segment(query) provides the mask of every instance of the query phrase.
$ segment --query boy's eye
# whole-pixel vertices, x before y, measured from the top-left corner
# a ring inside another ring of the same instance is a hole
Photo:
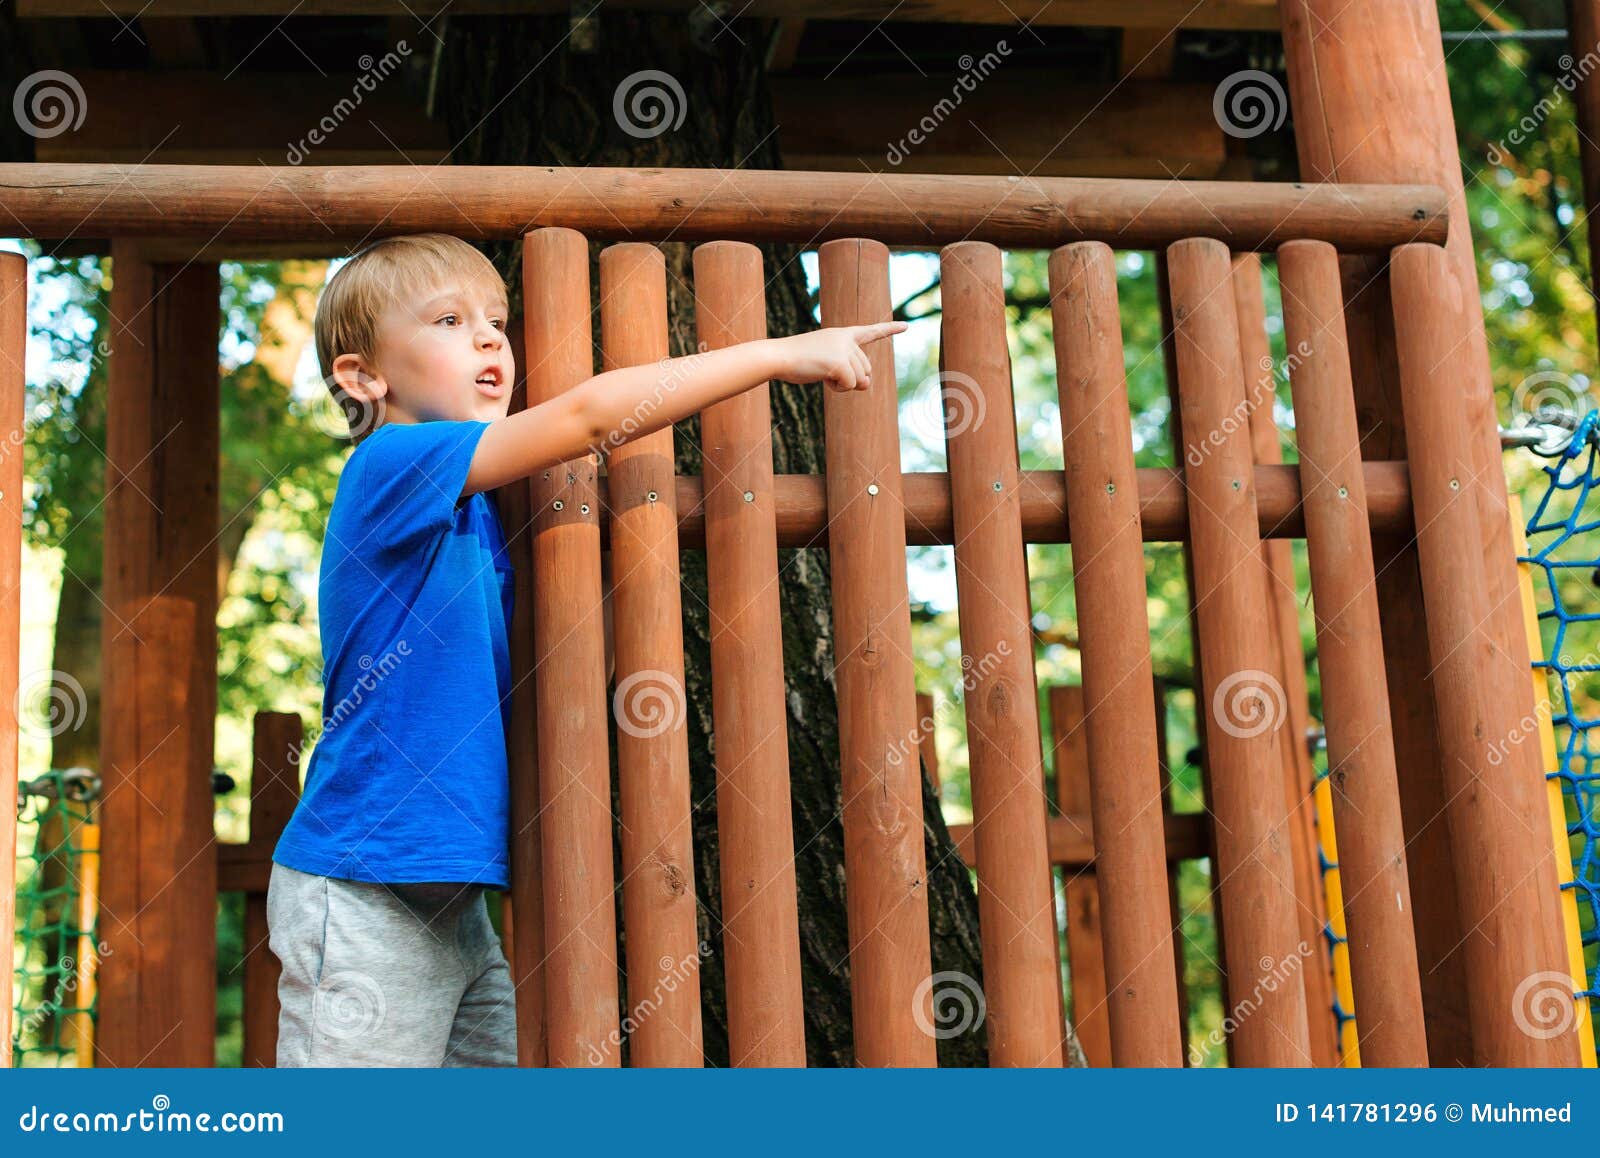
[[[504,330],[505,326],[505,323],[504,319],[496,318],[491,320],[491,324],[497,329]]]
[[[458,318],[458,315],[452,313],[441,316],[438,320],[442,322],[448,322],[453,324]]]

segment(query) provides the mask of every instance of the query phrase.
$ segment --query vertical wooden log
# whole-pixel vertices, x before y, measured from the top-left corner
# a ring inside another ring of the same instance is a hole
[[[671,426],[609,450],[608,463],[616,689],[613,702],[618,754],[628,995],[635,1027],[629,1038],[631,1065],[643,1067],[703,1066],[697,920],[692,841],[673,437]],[[604,369],[662,362],[669,356],[665,260],[655,245],[621,244],[605,248],[599,256]]]
[[[1336,250],[1322,242],[1295,241],[1281,248],[1278,255],[1318,644],[1341,888],[1356,1006],[1367,1026],[1361,1041],[1362,1063],[1369,1066],[1426,1066],[1428,1056],[1399,790],[1383,665],[1379,610],[1351,372],[1342,319],[1343,307]]]
[[[102,873],[100,936],[106,947],[99,969],[100,997],[96,1061],[115,1068],[214,1065],[216,859],[211,844],[198,841],[199,819],[211,816],[210,775],[201,782],[191,768],[192,730],[199,727],[190,680],[197,617],[192,602],[171,595],[108,607],[106,666],[117,677],[103,684],[102,741],[103,860],[114,869]]]
[[[1106,955],[1096,868],[1092,866],[1079,870],[1063,865],[1068,969],[1071,986],[1071,1021],[1090,1067],[1107,1068],[1113,1064],[1113,1046],[1107,1004]],[[1092,811],[1087,730],[1084,726],[1084,691],[1079,685],[1055,685],[1047,689],[1058,807],[1064,819],[1088,817]]]
[[[1444,248],[1412,244],[1396,250],[1391,263],[1396,337],[1432,672],[1431,685],[1439,721],[1460,918],[1469,931],[1464,946],[1475,1062],[1493,1066],[1577,1066],[1576,1029],[1550,1037],[1526,1020],[1553,976],[1566,978],[1566,949],[1561,921],[1541,922],[1545,899],[1559,896],[1543,775],[1531,778],[1510,754],[1520,748],[1539,750],[1533,737],[1520,736],[1521,703],[1506,700],[1491,673],[1514,663],[1492,617],[1493,588],[1485,572],[1479,532],[1484,491],[1471,410],[1462,406],[1457,388],[1473,371],[1474,348],[1462,338],[1469,325],[1469,301]],[[1570,980],[1561,986],[1561,1000],[1570,999]],[[1523,690],[1532,697],[1524,660]],[[1492,467],[1504,487],[1499,460]]]
[[[932,693],[917,692],[917,708],[920,733],[920,756],[930,781],[935,797],[942,797],[942,784],[937,745],[935,703]]]
[[[510,887],[502,895],[502,938],[516,995],[518,1065],[539,1068],[549,1064],[545,1012],[543,872],[537,749],[537,715],[534,628],[532,479],[519,479],[498,489],[495,495],[504,531],[507,555],[513,567],[514,609],[508,644],[512,687],[507,745],[511,798]],[[525,320],[519,316],[508,320],[507,333],[515,358],[516,372],[508,414],[527,407]]]
[[[834,614],[854,1043],[857,1063],[868,1066],[936,1066],[933,1011],[917,712],[905,562],[906,543],[893,346],[882,339],[867,350],[874,379],[870,390],[845,393],[829,390],[824,397],[830,552]],[[823,244],[819,252],[821,319],[825,327],[891,321],[888,248],[875,240],[839,239]]]
[[[706,537],[723,918],[731,1062],[739,1066],[804,1066],[805,1049],[776,544],[769,385],[763,384],[703,411],[701,430],[705,484]],[[694,248],[693,259],[698,339],[708,351],[766,337],[762,256],[756,245],[714,241]]]
[[[0,431],[7,441],[8,452],[0,456],[0,783],[12,794],[19,779],[19,723],[16,712],[20,678],[20,625],[23,507],[23,453],[25,413],[25,352],[27,332],[27,260],[21,253],[0,253]],[[13,946],[16,912],[17,816],[8,796],[0,802],[0,945]],[[0,1009],[0,1067],[12,1066],[13,1011],[9,988]]]
[[[594,452],[533,475],[534,626],[544,929],[548,1063],[555,1066],[616,1066],[620,1044],[612,840],[597,484],[598,454]],[[538,405],[592,376],[588,246],[584,236],[567,228],[542,228],[525,236],[523,270],[528,405]]]
[[[1332,972],[1324,931],[1327,921],[1326,901],[1317,854],[1316,813],[1313,785],[1315,773],[1306,741],[1310,723],[1309,697],[1300,627],[1291,541],[1278,538],[1262,540],[1262,559],[1269,603],[1267,621],[1275,661],[1273,673],[1282,686],[1285,712],[1284,725],[1276,729],[1288,809],[1298,915],[1302,938],[1314,950],[1303,971],[1314,1064],[1322,1068],[1338,1065],[1338,1039],[1332,1009]],[[1264,292],[1259,255],[1234,254],[1232,284],[1239,327],[1253,461],[1257,464],[1281,464],[1283,455],[1274,413],[1275,375],[1267,337]]]
[[[259,848],[263,860],[270,860],[271,852],[294,809],[300,794],[300,761],[303,739],[303,724],[297,713],[257,712],[253,722],[253,756],[250,788],[249,845]],[[278,987],[282,964],[269,949],[266,898],[265,891],[245,895],[242,1066],[247,1067],[275,1067],[279,1016]]]
[[[1177,998],[1178,1032],[1183,1051],[1183,1065],[1188,1066],[1191,1060],[1189,1052],[1189,1004],[1186,976],[1184,938],[1182,934],[1183,912],[1179,897],[1180,861],[1170,858],[1167,863],[1168,909],[1170,914]],[[1168,753],[1167,714],[1168,709],[1166,682],[1158,676],[1153,681],[1158,758],[1162,784],[1162,809],[1164,819],[1172,815],[1171,796],[1172,776]]]
[[[122,934],[137,926],[138,954],[108,953],[102,967],[101,1060],[114,1065],[214,1065],[216,872],[212,785],[217,669],[216,636],[220,389],[218,363],[220,273],[213,263],[153,264],[131,242],[113,241],[108,385],[102,688],[125,692],[107,698],[101,717],[102,769],[121,759],[123,774],[137,778],[123,793],[107,787],[101,807],[105,853],[100,923]],[[116,665],[147,660],[126,639],[137,630],[122,613],[141,609],[156,594],[178,600],[195,619],[185,632],[165,622],[180,604],[155,612],[160,641],[186,640],[190,650],[182,659],[160,650],[162,662],[183,666],[183,754],[162,743],[160,759],[130,760],[144,736],[146,702],[127,694],[135,674]],[[124,1010],[110,992],[117,986],[140,995]],[[117,976],[131,968],[146,974],[135,979]]]
[[[1312,1064],[1302,970],[1314,959],[1299,930],[1284,792],[1264,792],[1261,786],[1283,784],[1276,729],[1286,723],[1271,672],[1276,665],[1262,613],[1267,587],[1262,569],[1249,432],[1243,421],[1244,386],[1228,249],[1212,239],[1189,239],[1168,248],[1185,446],[1183,450],[1204,678],[1201,710],[1207,713],[1222,906],[1227,915],[1226,956],[1234,1000],[1261,993],[1251,1012],[1236,1013],[1235,1056],[1241,1066],[1304,1066]]]
[[[1166,873],[1159,759],[1157,755],[1143,547],[1113,254],[1103,243],[1085,243],[1056,249],[1049,265],[1068,507],[1072,525],[1073,583],[1077,594],[1089,771],[1095,844],[1112,1049],[1118,1066],[1182,1066],[1176,1026],[1176,980],[1172,972],[1171,917],[1161,889]]]
[[[1189,622],[1195,711],[1193,722],[1197,739],[1198,765],[1208,846],[1209,877],[1212,884],[1208,896],[1219,960],[1211,963],[1217,974],[1219,1001],[1224,1009],[1232,1009],[1224,947],[1226,943],[1225,922],[1217,879],[1217,838],[1210,751],[1207,739],[1208,716],[1201,692],[1204,676],[1198,617],[1192,613],[1197,602],[1192,537],[1186,528],[1182,551],[1190,611]],[[1161,311],[1163,365],[1169,400],[1169,425],[1174,465],[1181,465],[1185,443],[1179,390],[1174,321],[1167,258],[1164,250],[1154,253],[1158,302]],[[1236,1064],[1230,1022],[1225,1022],[1223,1045],[1228,1066]],[[1186,1064],[1195,1059],[1186,1053]]]
[[[1354,182],[1430,181],[1450,192],[1450,254],[1468,303],[1471,333],[1462,334],[1474,349],[1472,380],[1460,384],[1485,410],[1479,418],[1486,439],[1478,469],[1501,471],[1471,236],[1436,4],[1431,0],[1279,0],[1300,171],[1304,180]],[[1374,549],[1388,686],[1410,866],[1429,887],[1416,895],[1415,920],[1431,1061],[1436,1066],[1469,1064],[1474,1055],[1466,1006],[1465,963],[1459,947],[1468,933],[1458,915],[1442,758],[1429,682],[1428,644],[1415,542],[1409,534],[1376,539]],[[1395,356],[1389,279],[1383,254],[1341,259],[1361,452],[1366,459],[1404,460],[1408,455]],[[1527,698],[1509,701],[1532,710],[1525,672],[1517,674]],[[1509,590],[1503,606],[1509,614],[1517,604]]]
[[[1052,878],[1047,849],[1037,687],[1032,648],[1031,613],[1018,494],[1018,454],[999,249],[985,242],[960,242],[941,250],[943,312],[940,360],[952,494],[955,554],[971,774],[990,1061],[999,1066],[1060,1066],[1064,1060],[1058,1014],[1061,1006]]]

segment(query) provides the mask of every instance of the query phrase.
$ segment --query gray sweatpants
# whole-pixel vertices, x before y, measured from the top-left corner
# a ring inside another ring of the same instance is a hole
[[[269,946],[282,963],[277,1067],[427,1067],[512,1066],[516,1065],[514,994],[507,963],[487,912],[484,885],[450,883],[382,884],[305,873],[273,862],[267,898]]]

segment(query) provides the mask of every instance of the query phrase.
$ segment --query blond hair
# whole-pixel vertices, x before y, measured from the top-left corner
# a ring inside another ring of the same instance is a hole
[[[358,354],[371,361],[375,356],[377,324],[382,314],[396,301],[413,298],[439,286],[458,285],[463,291],[484,290],[505,299],[506,283],[487,257],[462,239],[441,232],[387,237],[366,246],[336,272],[323,290],[316,309],[313,331],[320,371],[336,403],[349,415],[355,404],[332,379],[333,360],[343,354]],[[369,430],[369,424],[352,421],[352,432],[357,441]]]

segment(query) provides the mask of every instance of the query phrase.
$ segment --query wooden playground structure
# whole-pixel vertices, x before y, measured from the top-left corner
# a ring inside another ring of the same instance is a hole
[[[1069,886],[1069,911],[1093,912],[1103,999],[1077,1027],[1103,1063],[1178,1067],[1185,1055],[1171,869],[1178,858],[1213,856],[1230,1002],[1250,1001],[1229,1035],[1233,1065],[1337,1065],[1313,799],[1290,539],[1308,544],[1350,974],[1364,1066],[1579,1066],[1580,1033],[1529,1034],[1515,1016],[1529,978],[1571,973],[1541,747],[1515,738],[1535,707],[1511,519],[1436,13],[1417,0],[1234,0],[1250,20],[1281,18],[1303,182],[654,169],[0,164],[0,231],[50,240],[84,229],[113,240],[102,736],[104,905],[135,917],[103,929],[98,1050],[119,1065],[212,1065],[217,891],[248,894],[247,944],[262,940],[270,847],[298,792],[299,719],[258,716],[249,845],[216,845],[210,783],[216,681],[214,543],[219,435],[213,401],[219,258],[255,248],[427,230],[522,240],[525,403],[534,405],[604,368],[665,359],[669,324],[661,240],[693,243],[698,339],[711,349],[766,336],[760,241],[818,248],[823,325],[888,320],[890,247],[939,251],[949,473],[902,472],[891,351],[880,344],[870,393],[826,396],[826,475],[775,475],[765,386],[703,414],[704,475],[677,477],[666,430],[501,491],[506,523],[532,522],[518,566],[513,715],[534,723],[513,745],[513,873],[508,926],[522,1065],[616,1064],[619,1017],[610,771],[613,737],[620,787],[627,992],[643,993],[697,949],[687,758],[680,727],[644,735],[612,727],[600,609],[602,547],[613,552],[616,682],[640,675],[683,681],[678,553],[707,554],[731,1054],[738,1066],[806,1064],[776,567],[779,547],[825,545],[832,559],[855,1044],[865,1066],[935,1065],[920,758],[928,739],[913,673],[905,546],[954,546],[975,820],[954,837],[978,876],[989,1053],[995,1066],[1065,1063],[1052,864],[1094,870]],[[1148,629],[1143,544],[1184,542],[1191,571],[1209,817],[1174,817],[1164,805],[1166,752]],[[1007,350],[1002,250],[1047,249],[1065,471],[1020,470]],[[1178,470],[1134,468],[1113,249],[1151,250],[1160,258]],[[1050,733],[1038,712],[1024,544],[1072,543],[1083,686],[1050,689]],[[0,465],[0,702],[16,702],[23,468],[19,440]],[[633,1065],[701,1065],[699,991],[679,984],[629,1038]],[[26,261],[0,253],[0,430],[23,425]],[[1300,464],[1282,465],[1272,417],[1260,257],[1278,262]],[[246,974],[246,1064],[272,1064],[273,970],[260,960]],[[1233,699],[1266,682],[1285,691],[1290,718],[1263,730],[1229,715]],[[1045,735],[1077,772],[1058,781],[1061,817],[1043,804]],[[15,830],[0,826],[0,897],[14,891]],[[0,778],[16,775],[16,719],[0,734]],[[590,242],[598,238],[601,308],[592,316]]]

